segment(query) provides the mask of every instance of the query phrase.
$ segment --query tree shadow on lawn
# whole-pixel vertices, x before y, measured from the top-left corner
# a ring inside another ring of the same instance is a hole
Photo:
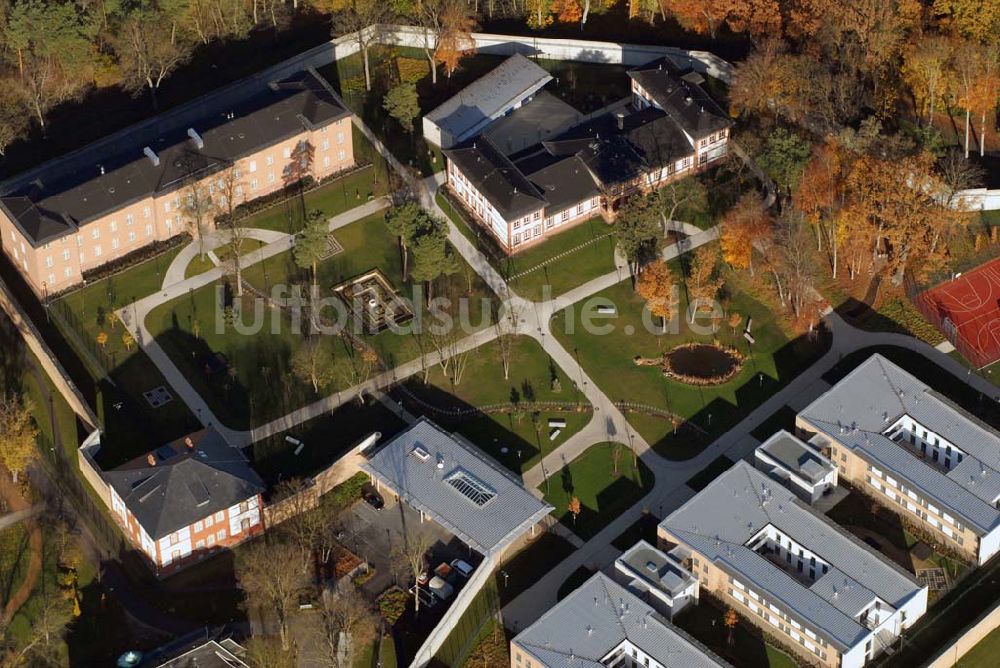
[[[686,460],[698,455],[706,446],[735,425],[761,404],[791,381],[829,350],[832,339],[827,329],[821,325],[813,337],[803,334],[788,342],[771,355],[777,374],[777,378],[756,370],[754,357],[750,356],[746,363],[754,372],[750,379],[735,391],[736,405],[721,397],[716,397],[674,430],[652,443],[652,447],[660,455],[672,460]],[[669,393],[666,400],[669,407]]]
[[[454,395],[433,385],[425,384],[418,380],[404,382],[403,387],[422,401],[433,406],[454,411],[474,411],[472,415],[455,416],[428,409],[400,387],[389,392],[390,397],[415,415],[425,415],[446,430],[458,432],[503,466],[520,475],[523,466],[532,461],[541,453],[545,435],[539,430],[534,444],[514,432],[517,419],[512,413],[495,417],[509,422],[510,429],[505,428],[500,422]],[[530,416],[521,419],[530,424]],[[502,452],[501,448],[507,448],[507,453]],[[524,421],[516,426],[523,426]]]
[[[835,312],[850,324],[864,331],[898,333],[919,338],[918,333],[912,331],[901,323],[885,316],[872,308],[870,304],[853,297],[849,297],[835,308]]]

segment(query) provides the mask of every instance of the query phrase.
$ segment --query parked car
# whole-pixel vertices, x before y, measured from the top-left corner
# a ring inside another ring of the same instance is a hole
[[[470,577],[474,569],[475,568],[463,560],[459,559],[456,559],[451,562],[451,568],[461,576],[466,579]]]
[[[446,581],[439,576],[434,576],[430,581],[428,586],[431,592],[438,598],[443,601],[451,597],[455,589]]]
[[[363,500],[375,510],[381,510],[385,504],[383,497],[379,493],[370,483],[366,483],[362,488],[361,494]]]
[[[421,607],[432,608],[438,601],[438,599],[433,592],[429,591],[426,587],[420,586],[417,591],[417,595],[419,598]],[[414,592],[414,587],[409,587],[409,592],[412,596]]]

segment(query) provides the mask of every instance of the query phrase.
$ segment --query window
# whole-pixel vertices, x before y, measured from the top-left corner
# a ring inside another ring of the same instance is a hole
[[[207,528],[213,526],[214,522],[213,516],[209,516],[205,518],[204,522],[204,526]]]
[[[581,215],[583,213],[584,207],[582,203],[581,203],[577,205],[576,209],[576,213],[577,215]]]
[[[460,469],[447,478],[446,482],[464,496],[478,506],[483,506],[496,496],[496,492],[483,482],[469,473]]]
[[[148,205],[143,208],[143,214],[144,218],[149,218],[151,215],[151,209]]]
[[[169,537],[171,546],[172,545],[174,545],[178,543],[179,539],[177,532],[173,532]]]
[[[95,257],[100,257],[102,254],[102,248],[100,245],[96,245],[93,252]]]
[[[331,163],[331,160],[329,156],[324,156],[323,161],[323,166],[325,167],[329,167]]]
[[[266,159],[266,164],[269,166],[273,165],[274,161],[274,160],[273,156],[268,155]]]
[[[72,268],[67,266],[64,270],[64,276],[68,278],[72,276]]]
[[[326,139],[322,142],[322,146],[321,144],[323,150],[328,150],[330,147],[330,143],[328,139]]]
[[[200,540],[196,542],[195,548],[200,550],[205,548],[205,542],[204,540]]]
[[[197,532],[201,532],[203,529],[203,522],[200,520],[194,523],[194,531]]]
[[[145,228],[145,236],[148,237],[152,236],[153,230],[152,225],[147,224]]]
[[[283,151],[283,157],[287,159],[290,158],[291,154],[291,149],[286,147]]]
[[[110,223],[110,230],[112,233],[116,232],[118,228],[117,221],[112,220]]]
[[[570,210],[566,210],[561,213],[560,219],[563,222],[567,221],[570,217]]]
[[[131,243],[136,241],[136,234],[133,230],[128,233],[128,241]]]
[[[208,547],[212,547],[215,543],[215,534],[209,534],[207,537],[207,543]]]
[[[54,261],[53,263],[53,259],[51,256],[47,256],[45,260],[45,265],[48,269],[49,268],[53,267]]]
[[[276,180],[275,174],[273,172],[269,172],[267,178],[268,183],[274,183]]]
[[[216,537],[217,535],[217,540],[220,541],[225,540],[226,536],[226,531],[227,530],[223,529],[217,532]]]
[[[512,240],[513,245],[519,245],[521,241],[521,235],[519,234],[514,234]]]
[[[519,219],[517,220],[515,220],[513,224],[513,229],[519,229],[521,225],[521,220]]]
[[[50,284],[54,284],[56,279],[55,274],[51,273],[48,276],[48,283]]]
[[[117,250],[119,247],[119,241],[117,237],[112,239],[111,246],[113,250]]]
[[[338,132],[337,135],[337,143],[342,145],[343,143],[344,145],[345,136],[343,132]]]
[[[256,172],[257,166],[256,162],[257,161],[253,160],[249,162],[248,167],[248,173],[252,173]]]
[[[100,230],[96,228],[94,228],[91,233],[92,239],[96,240],[100,238]]]
[[[168,213],[171,209],[171,204],[168,200],[167,202],[164,202],[164,211]]]
[[[346,159],[346,155],[345,151],[341,150],[338,153],[338,160],[343,161]]]
[[[533,213],[533,220],[536,221],[540,220],[541,214],[540,210]]]
[[[257,179],[252,179],[250,182],[250,188],[251,192],[255,192],[258,186],[258,182]]]
[[[62,257],[63,261],[69,261],[70,257],[70,252],[68,249],[64,249],[62,253]]]

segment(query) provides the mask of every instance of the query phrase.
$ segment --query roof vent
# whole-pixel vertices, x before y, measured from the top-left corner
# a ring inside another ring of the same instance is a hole
[[[98,165],[99,172],[102,176],[106,174],[105,167],[102,165]]]
[[[685,104],[689,105],[692,103],[693,99],[690,95],[689,95],[685,97]]]
[[[412,455],[421,461],[426,461],[430,458],[430,453],[420,445],[416,445],[411,451]]]
[[[202,138],[197,131],[193,128],[188,128],[187,134],[193,141],[197,149],[202,149],[204,146],[204,142]]]
[[[159,166],[160,160],[158,156],[153,149],[148,146],[143,148],[143,152],[147,158],[151,161],[154,166]]]

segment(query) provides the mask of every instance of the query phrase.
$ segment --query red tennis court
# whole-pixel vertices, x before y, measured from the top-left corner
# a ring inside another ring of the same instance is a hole
[[[965,358],[979,369],[1000,360],[1000,257],[917,295],[915,303],[924,316],[934,323]]]

